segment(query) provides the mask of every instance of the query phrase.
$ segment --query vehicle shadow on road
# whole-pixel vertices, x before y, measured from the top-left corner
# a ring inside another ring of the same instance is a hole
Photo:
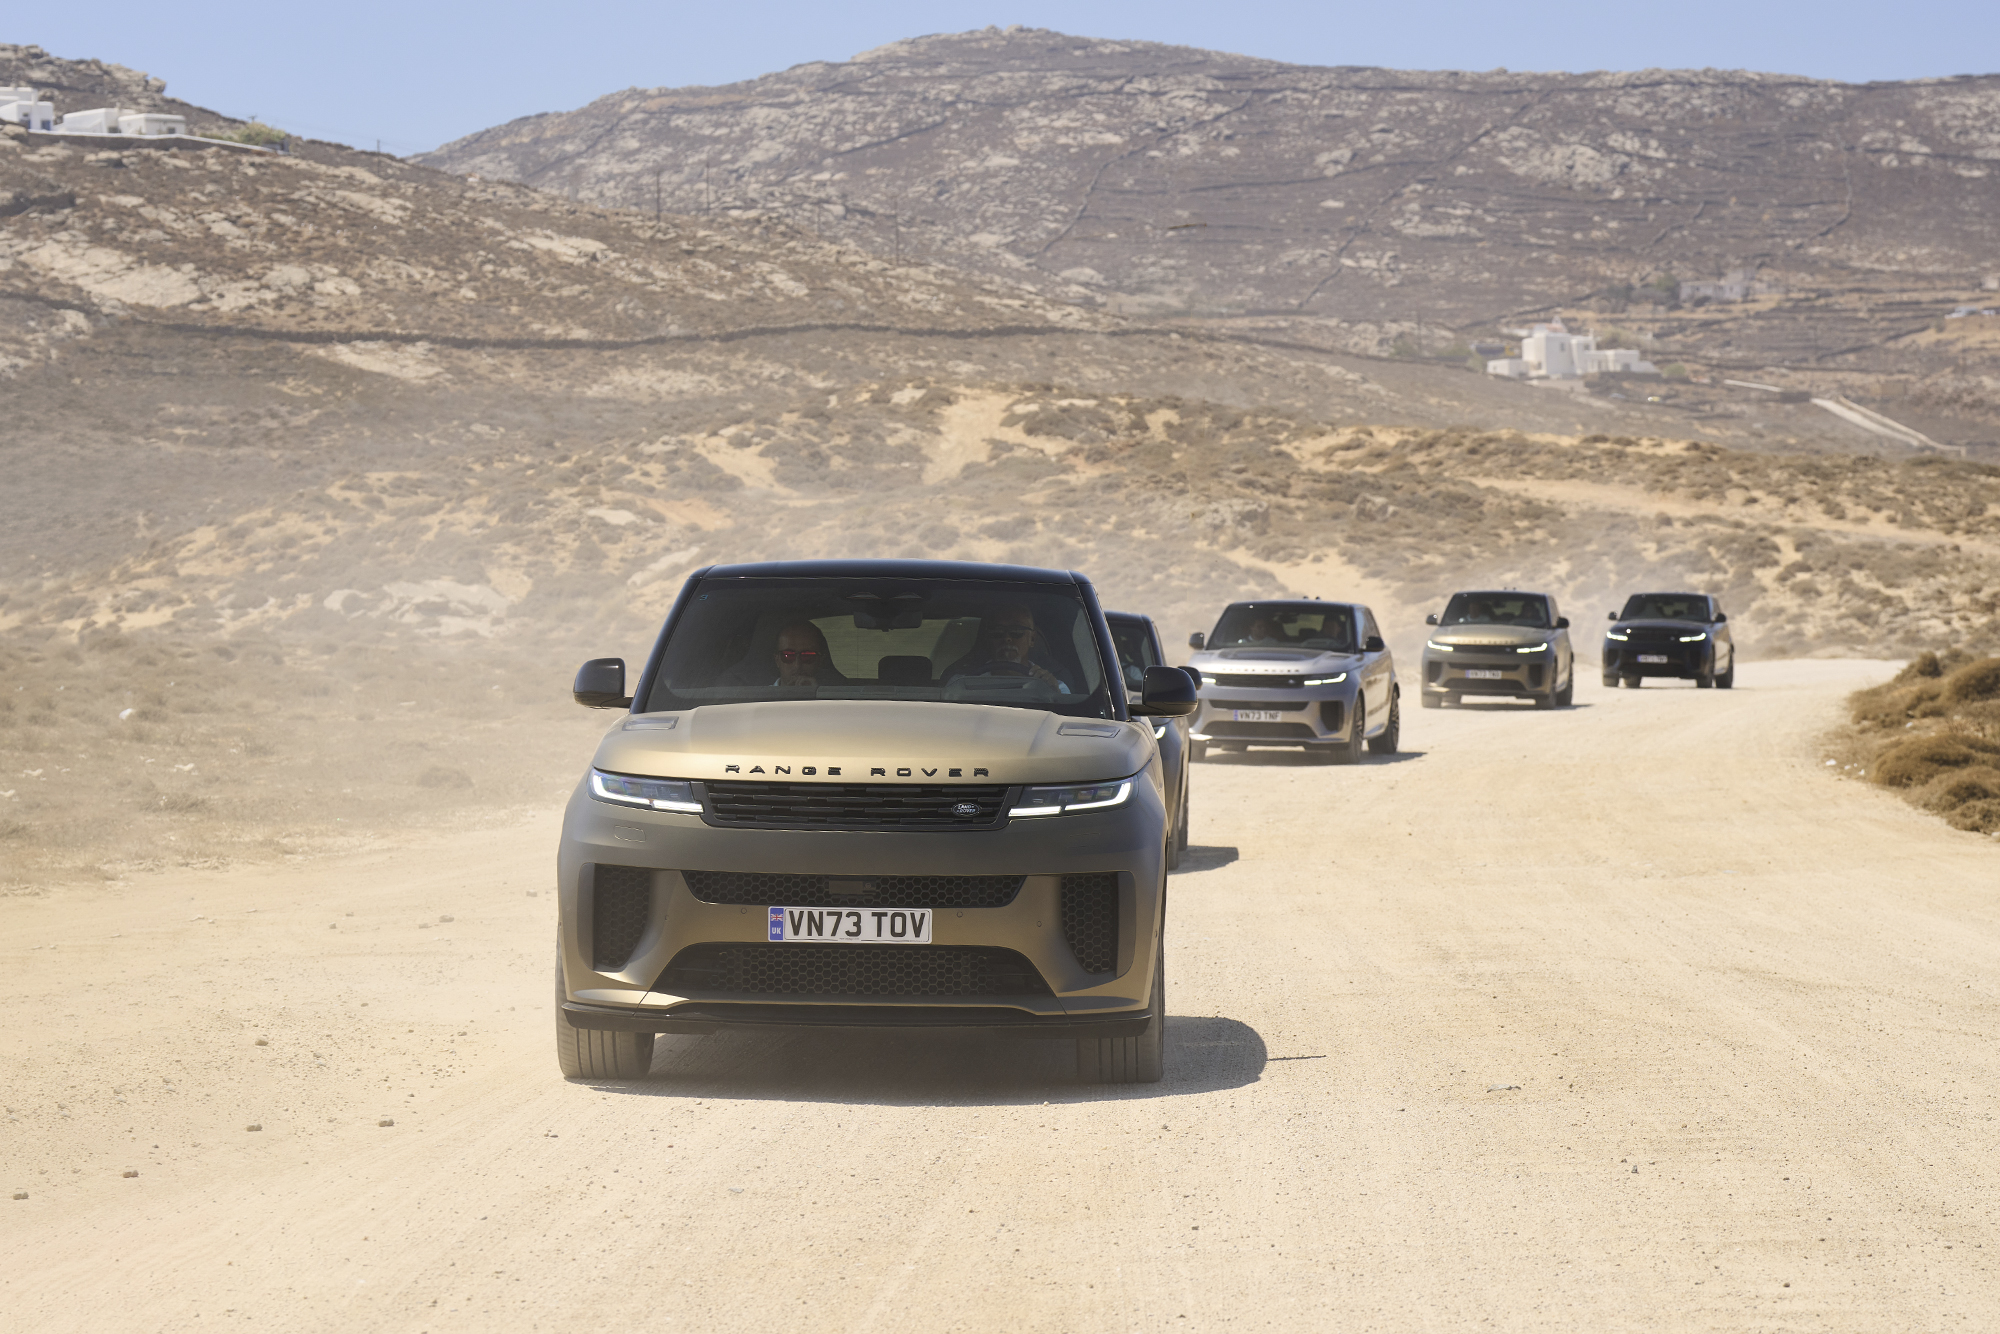
[[[1239,851],[1235,846],[1224,846],[1189,845],[1182,850],[1179,865],[1169,874],[1182,875],[1217,869],[1238,861]]]
[[[1177,1097],[1238,1087],[1258,1082],[1269,1059],[1263,1037],[1250,1025],[1223,1016],[1168,1015],[1165,1040],[1166,1077],[1158,1084],[1120,1085],[1086,1084],[1077,1079],[1073,1041],[1020,1039],[973,1032],[890,1032],[838,1029],[727,1030],[704,1036],[659,1036],[652,1071],[645,1080],[594,1085],[603,1092],[634,1097],[755,1099],[881,1106],[997,1106]]]

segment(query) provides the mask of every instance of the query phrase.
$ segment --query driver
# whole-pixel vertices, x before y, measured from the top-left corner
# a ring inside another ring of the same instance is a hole
[[[1040,681],[1061,693],[1070,693],[1067,685],[1048,670],[1032,660],[1032,653],[1041,640],[1031,609],[1023,602],[1001,605],[982,620],[978,637],[971,652],[947,669],[943,679],[966,675],[1025,675]]]
[[[1253,644],[1278,644],[1284,642],[1281,630],[1268,616],[1258,615],[1250,624],[1245,642]]]
[[[827,644],[822,632],[809,621],[800,620],[780,630],[772,658],[777,675],[773,684],[782,691],[790,693],[814,693],[822,681],[832,681],[839,677],[833,669]]]

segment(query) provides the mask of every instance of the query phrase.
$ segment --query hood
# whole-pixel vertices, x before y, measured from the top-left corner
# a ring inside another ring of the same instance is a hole
[[[1148,725],[1066,717],[1031,709],[922,701],[798,700],[706,706],[683,712],[632,715],[600,742],[594,763],[608,772],[687,779],[855,783],[1044,783],[1119,778],[1135,773],[1151,762],[1155,743]]]
[[[1507,647],[1551,641],[1560,631],[1545,627],[1538,628],[1507,625],[1462,625],[1448,628],[1433,628],[1429,636],[1429,640],[1448,645]]]
[[[1714,628],[1710,623],[1703,621],[1677,620],[1658,618],[1640,618],[1628,620],[1620,620],[1608,628],[1614,629],[1653,628],[1670,630],[1683,634],[1699,631],[1707,632]]]
[[[1248,647],[1217,650],[1203,650],[1191,654],[1188,665],[1199,670],[1227,671],[1232,673],[1286,675],[1297,674],[1302,665],[1323,661],[1350,662],[1356,654],[1325,650],[1266,647]]]

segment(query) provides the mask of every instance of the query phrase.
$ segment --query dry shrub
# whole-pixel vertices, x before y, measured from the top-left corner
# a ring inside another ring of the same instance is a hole
[[[1985,763],[1989,757],[2000,753],[2000,746],[1976,738],[1946,734],[1916,735],[1889,746],[1876,757],[1871,767],[1871,777],[1879,785],[1902,788],[1915,788],[1929,783],[1946,773]]]
[[[2000,768],[1981,766],[1942,776],[1930,782],[1922,796],[1922,804],[1930,809],[1942,811],[1951,810],[1975,801],[2000,800]]]
[[[1952,704],[1965,704],[2000,698],[2000,656],[1971,663],[1952,672],[1942,683],[1940,693],[1942,699]]]
[[[1944,818],[1952,827],[1970,832],[1993,834],[2000,833],[2000,799],[1985,799],[1968,802],[1947,812]]]

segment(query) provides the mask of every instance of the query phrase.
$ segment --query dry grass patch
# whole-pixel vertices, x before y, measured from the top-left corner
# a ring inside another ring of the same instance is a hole
[[[1959,650],[1923,653],[1886,684],[1856,693],[1850,700],[1849,766],[1879,785],[1900,790],[1911,803],[1940,815],[1955,828],[1984,833],[2000,833],[2000,657],[1977,657]]]

